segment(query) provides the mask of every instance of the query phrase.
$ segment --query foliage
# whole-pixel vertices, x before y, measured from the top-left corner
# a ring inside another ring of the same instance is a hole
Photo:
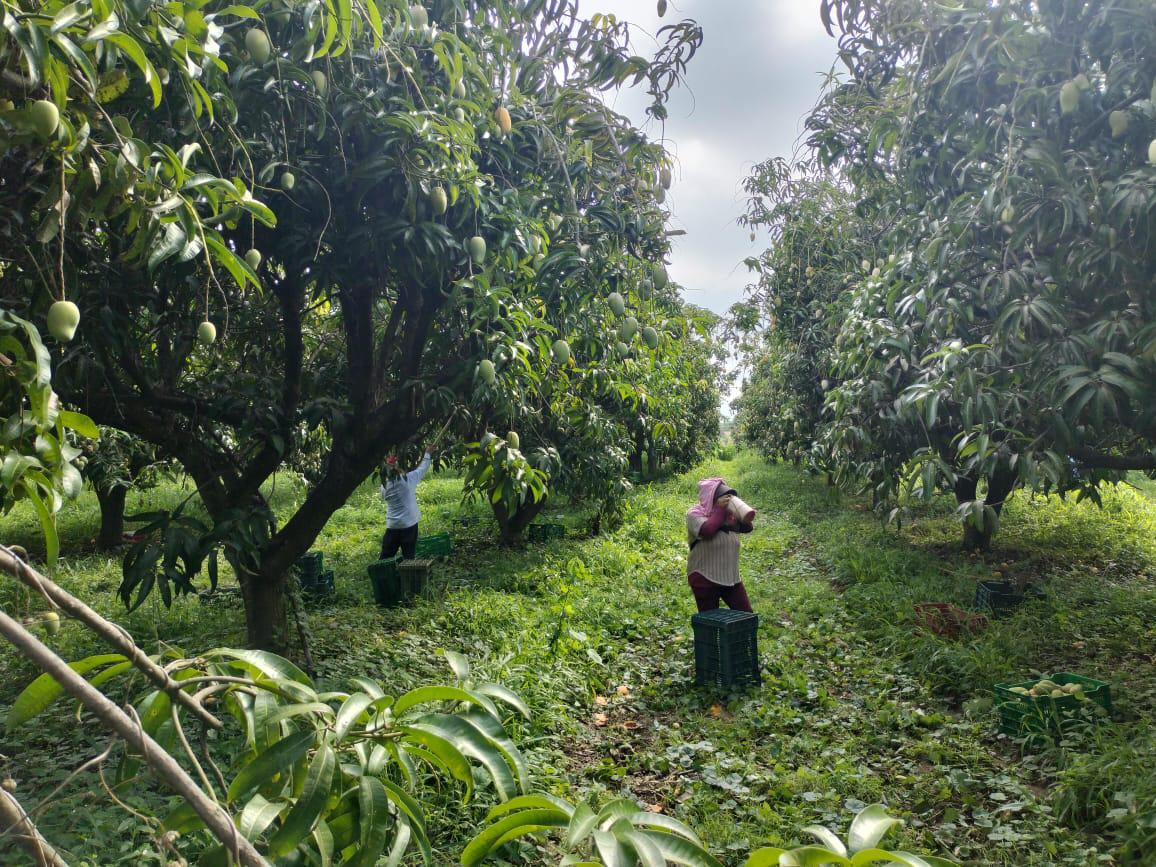
[[[215,67],[226,26],[256,14],[250,7],[206,7],[200,3],[174,3],[160,7],[117,0],[109,2],[17,2],[4,4],[5,26],[0,47],[0,66],[5,70],[0,89],[12,97],[0,118],[0,159],[4,174],[24,182],[6,188],[0,231],[13,259],[3,276],[7,298],[21,297],[31,311],[42,309],[45,296],[64,298],[76,283],[65,245],[99,230],[115,232],[123,241],[117,253],[150,272],[168,260],[186,262],[203,257],[211,275],[214,261],[243,283],[257,283],[251,269],[222,241],[216,226],[243,213],[271,224],[274,219],[268,208],[254,199],[243,180],[221,176],[189,129],[163,135],[139,121],[172,102],[187,102],[190,112],[180,124],[171,116],[174,131],[186,122],[212,124],[219,105],[206,87],[208,71]],[[48,134],[35,128],[32,105],[38,100],[52,101],[59,113],[59,125]]]
[[[107,491],[116,488],[152,488],[172,471],[171,463],[160,457],[152,446],[136,437],[114,428],[102,427],[100,431],[100,438],[97,442],[85,444],[82,448],[84,456],[83,476],[96,490]]]
[[[853,192],[819,172],[778,158],[759,164],[744,185],[751,199],[742,223],[769,233],[771,246],[745,263],[758,279],[748,290],[748,298],[731,309],[730,327],[743,337],[740,348],[746,356],[748,379],[736,404],[741,438],[770,457],[800,462],[808,458],[812,443],[823,423],[823,402],[831,383],[834,344],[843,313],[844,273],[857,269],[862,258],[875,256],[868,243],[871,228],[856,205]]]
[[[636,803],[622,799],[609,801],[597,812],[584,802],[576,806],[562,799],[548,795],[534,794],[515,799],[491,809],[488,816],[491,823],[468,844],[462,854],[461,863],[466,867],[479,864],[503,845],[526,835],[550,828],[558,829],[563,835],[561,865],[589,864],[622,865],[642,864],[648,867],[663,867],[669,862],[698,867],[718,867],[721,863],[707,852],[701,841],[690,828],[668,816],[641,811]]]
[[[51,358],[35,326],[7,310],[0,309],[0,410],[3,416],[0,441],[3,451],[3,463],[0,469],[0,513],[8,514],[18,502],[27,501],[34,506],[50,564],[54,563],[59,553],[59,540],[56,528],[56,515],[65,501],[78,496],[83,484],[76,462],[81,454],[70,439],[70,431],[82,437],[98,438],[99,431],[89,418],[79,413],[63,409],[52,385]]]
[[[463,461],[465,472],[463,483],[463,499],[483,498],[492,508],[507,541],[514,541],[520,534],[521,530],[543,505],[548,492],[548,466],[558,458],[553,450],[540,448],[528,459],[506,439],[487,432],[478,443],[468,443]]]
[[[505,683],[533,710],[532,723],[508,723],[531,771],[532,790],[598,805],[622,796],[683,821],[723,862],[741,864],[759,846],[803,846],[799,828],[818,823],[844,832],[853,813],[876,801],[907,821],[887,847],[1006,867],[1082,867],[1112,858],[1123,864],[1141,834],[1153,754],[1148,729],[1156,702],[1156,678],[1146,655],[1156,622],[1156,508],[1151,480],[1103,491],[1104,509],[1070,498],[1018,497],[1008,504],[1000,555],[965,555],[951,544],[958,530],[950,497],[914,505],[900,528],[880,527],[864,498],[845,497],[788,465],[769,465],[749,451],[631,491],[620,528],[593,538],[576,533],[524,549],[496,545],[484,503],[461,504],[461,477],[432,472],[418,489],[425,533],[454,533],[455,556],[434,570],[431,595],[405,609],[375,607],[364,570],[378,556],[383,510],[375,482],[366,482],[332,519],[315,544],[336,574],[336,596],[308,604],[319,690],[349,689],[348,678],[370,671],[390,696],[443,679],[441,648],[468,649],[477,679]],[[760,620],[761,689],[734,693],[695,689],[689,619],[695,608],[685,584],[685,531],[678,518],[693,501],[698,477],[725,476],[761,514],[755,533],[743,537],[741,570]],[[55,577],[135,635],[194,651],[242,641],[245,621],[228,564],[222,564],[218,595],[165,608],[155,598],[128,614],[115,595],[119,564],[81,547],[96,517],[96,499],[86,491],[61,519],[62,544],[72,553]],[[1072,671],[1111,682],[1117,715],[1096,739],[1066,747],[1067,758],[999,736],[988,701],[992,684],[1026,679],[1041,672]],[[108,803],[94,774],[85,774],[38,812],[39,826],[76,863],[98,850],[108,866],[156,861],[155,835]],[[0,770],[17,781],[21,802],[35,807],[82,759],[104,748],[62,708],[6,736]],[[971,605],[977,580],[1000,577],[1046,587],[1048,601],[1027,605],[967,640],[946,640],[916,627],[912,606],[928,600]],[[479,795],[464,806],[453,786],[422,799],[436,862],[452,862],[483,825],[488,802]],[[22,505],[2,520],[3,536],[34,551],[42,545],[31,506]],[[27,663],[0,647],[0,704],[35,675]],[[100,653],[100,647],[67,619],[50,643],[69,659]],[[166,481],[152,491],[130,495],[130,510],[176,508],[189,490]],[[553,843],[523,837],[501,853],[512,864],[548,864]],[[540,519],[580,528],[590,517],[589,507],[549,498]],[[265,489],[273,508],[288,514],[306,491],[294,478],[283,475]],[[164,816],[175,806],[147,786],[116,792],[145,814]],[[33,615],[12,585],[0,584],[0,605]],[[1115,792],[1135,794],[1136,812],[1110,818]],[[210,741],[222,769],[239,743]],[[1069,792],[1088,813],[1060,812]],[[205,515],[195,497],[186,512]]]
[[[427,784],[439,778],[456,781],[465,801],[473,795],[476,774],[504,801],[514,797],[527,786],[525,761],[502,727],[509,709],[528,716],[529,711],[518,697],[500,684],[471,681],[468,661],[458,654],[447,654],[458,681],[454,686],[421,686],[395,698],[369,677],[354,678],[355,691],[318,691],[307,675],[287,660],[261,651],[216,649],[189,660],[172,651],[158,656],[189,690],[227,710],[243,732],[244,746],[234,755],[232,779],[217,793],[202,769],[202,784],[237,814],[238,829],[275,865],[307,861],[372,866],[385,854],[396,863],[414,845],[428,864],[432,854],[423,799],[428,796]],[[185,755],[196,766],[213,760],[207,754],[199,758],[189,749],[178,707],[165,692],[151,691],[134,703],[143,728],[170,752]],[[52,676],[42,674],[15,698],[6,720],[10,731],[45,712],[62,692]],[[197,832],[205,827],[192,808],[184,804],[165,817],[160,830],[195,840],[202,851],[199,864],[226,863],[225,846],[208,847]],[[125,656],[104,654],[70,663],[94,685],[104,684],[130,669]],[[122,780],[134,777],[141,758],[126,754],[118,773]]]
[[[848,79],[832,78],[808,122],[807,152],[796,169],[751,179],[757,195],[749,217],[789,228],[807,217],[775,217],[775,207],[795,201],[803,209],[808,187],[796,181],[828,172],[840,194],[824,208],[832,218],[854,201],[851,249],[864,252],[860,266],[821,255],[835,233],[820,231],[812,240],[783,236],[784,248],[769,254],[775,292],[764,299],[788,328],[780,352],[802,349],[822,379],[830,380],[820,424],[786,432],[788,452],[809,451],[813,464],[846,485],[863,486],[892,517],[901,498],[953,490],[972,546],[987,546],[1008,495],[1019,486],[1098,499],[1100,481],[1120,479],[1123,470],[1156,470],[1152,385],[1156,380],[1152,294],[1146,284],[1152,269],[1153,170],[1146,151],[1156,129],[1151,39],[1154,9],[1140,0],[1037,4],[969,2],[932,7],[858,0],[826,0],[821,7],[830,30],[839,32]],[[812,260],[820,285],[841,289],[837,304],[792,293],[780,273],[793,257],[797,265]],[[749,402],[765,407],[769,392],[795,391],[801,377],[781,371],[764,374]],[[812,313],[820,320],[819,344],[800,344],[789,323]],[[798,390],[796,403],[814,405],[813,385]],[[1060,92],[1079,95],[1070,111],[1061,106]]]
[[[656,262],[668,248],[652,182],[665,153],[599,99],[596,92],[645,81],[659,107],[702,37],[691,21],[664,29],[662,50],[653,62],[631,53],[627,25],[606,17],[579,18],[571,1],[431,3],[429,9],[389,0],[378,4],[207,5],[117,16],[145,48],[144,72],[128,75],[128,89],[94,110],[126,119],[141,142],[162,142],[179,156],[152,170],[167,193],[193,188],[201,213],[168,196],[143,219],[133,207],[110,216],[100,210],[63,240],[60,271],[89,323],[61,369],[62,393],[106,423],[140,436],[177,458],[197,484],[213,525],[232,519],[239,509],[270,517],[260,488],[303,444],[324,454],[306,463],[312,483],[300,509],[271,526],[255,550],[231,565],[244,577],[251,643],[283,644],[286,626],[282,589],[291,564],[385,454],[421,440],[479,400],[472,374],[481,359],[524,344],[537,354],[557,329],[547,310],[579,319],[600,286],[590,278],[611,258]],[[45,281],[34,267],[44,244],[28,237],[4,276],[5,292],[29,304]],[[45,191],[59,187],[61,163],[50,158],[29,179],[39,195],[16,204],[39,220]],[[170,32],[169,14],[193,20],[197,45],[149,41]],[[195,342],[199,321],[215,320],[221,335],[211,347]],[[158,109],[152,85],[162,66],[169,71]],[[148,144],[132,153],[143,166],[154,149]],[[270,58],[247,45],[269,41]],[[198,222],[220,227],[221,236],[200,231]],[[233,255],[248,248],[255,266]],[[506,133],[498,108],[513,118]],[[133,234],[138,221],[157,229]]]
[[[551,322],[566,341],[566,358],[554,358],[550,341],[541,336],[537,348],[522,343],[500,348],[492,358],[498,376],[493,385],[479,383],[484,404],[468,417],[466,424],[512,429],[546,487],[537,493],[538,477],[496,452],[504,441],[489,432],[467,450],[467,492],[488,495],[508,541],[533,516],[546,490],[597,504],[595,530],[618,517],[628,487],[624,480],[629,460],[639,470],[645,457],[655,470],[661,457],[678,467],[687,467],[708,451],[716,438],[721,366],[711,332],[717,316],[680,303],[673,284],[656,287],[651,269],[618,257],[596,278],[609,297],[616,292],[623,298],[623,314],[616,314],[609,303],[575,309],[559,306],[550,311]],[[629,320],[655,328],[655,346],[648,346],[639,327],[630,333]]]
[[[807,865],[866,865],[885,863],[891,867],[944,867],[958,863],[946,859],[930,856],[921,856],[906,852],[887,851],[879,848],[879,844],[888,831],[902,821],[888,815],[883,804],[872,804],[860,810],[852,820],[845,843],[829,828],[819,825],[808,826],[802,830],[822,845],[810,845],[788,850],[780,848],[765,848],[754,851],[746,863],[746,867],[771,867],[776,864],[785,867],[803,867]]]

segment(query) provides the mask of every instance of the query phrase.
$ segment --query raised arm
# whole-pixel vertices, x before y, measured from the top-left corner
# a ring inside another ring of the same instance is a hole
[[[415,486],[420,482],[429,469],[431,464],[431,453],[427,451],[419,464],[414,470],[409,473],[407,477],[411,484]]]
[[[718,533],[725,521],[728,513],[725,509],[715,508],[711,514],[701,526],[698,532],[699,539],[709,539]]]

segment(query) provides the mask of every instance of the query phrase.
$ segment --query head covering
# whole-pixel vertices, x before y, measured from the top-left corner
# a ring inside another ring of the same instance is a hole
[[[738,492],[732,487],[724,483],[717,488],[714,496],[716,500],[721,497],[729,494],[737,496]]]
[[[698,484],[698,504],[690,509],[687,513],[688,517],[694,516],[708,518],[713,511],[714,501],[717,495],[716,491],[722,486],[725,490],[726,486],[722,478],[715,477],[700,480]]]

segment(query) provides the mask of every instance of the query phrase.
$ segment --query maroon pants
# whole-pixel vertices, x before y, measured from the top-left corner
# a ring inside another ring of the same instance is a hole
[[[692,590],[699,611],[718,609],[720,600],[724,601],[730,609],[754,613],[748,595],[742,582],[732,586],[725,586],[717,584],[699,573],[695,572],[689,575],[688,582]]]

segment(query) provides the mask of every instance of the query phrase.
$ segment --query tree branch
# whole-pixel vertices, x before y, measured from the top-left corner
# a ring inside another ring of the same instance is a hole
[[[90,608],[18,558],[7,547],[0,545],[0,569],[14,576],[22,583],[58,607],[71,617],[83,623],[107,643],[120,652],[158,688],[208,726],[218,730],[223,727],[221,721],[194,700],[192,696],[182,690],[180,683],[172,679],[163,669],[150,659],[122,628],[102,617]]]
[[[137,751],[158,777],[187,802],[211,831],[238,859],[243,867],[270,867],[267,861],[239,831],[232,818],[222,807],[210,800],[169,753],[120,708],[69,666],[18,622],[0,610],[0,635],[13,644],[20,653],[57,681],[65,691],[77,699],[106,726]]]
[[[1133,470],[1156,470],[1156,452],[1150,452],[1146,454],[1105,454],[1088,447],[1082,447],[1071,450],[1070,455],[1086,467],[1094,469],[1104,469],[1124,471]]]
[[[36,828],[27,813],[13,795],[0,788],[0,836],[11,833],[16,841],[28,851],[37,867],[69,867],[66,863]]]

